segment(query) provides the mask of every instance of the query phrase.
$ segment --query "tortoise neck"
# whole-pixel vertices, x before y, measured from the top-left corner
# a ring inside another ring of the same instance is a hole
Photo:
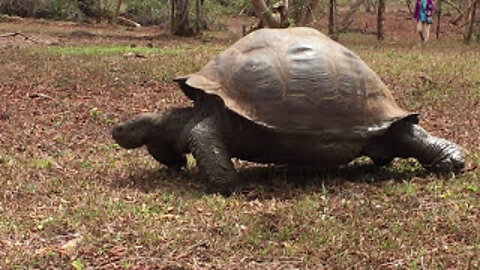
[[[176,108],[171,110],[164,114],[162,118],[162,125],[164,128],[164,132],[170,135],[174,138],[177,138],[194,116],[194,108],[189,107],[187,108]]]
[[[190,107],[186,108],[177,108],[172,110],[165,115],[165,131],[173,144],[175,149],[177,149],[178,152],[185,153],[189,152],[188,147],[187,139],[191,129],[194,124],[196,116],[196,111],[194,107]]]

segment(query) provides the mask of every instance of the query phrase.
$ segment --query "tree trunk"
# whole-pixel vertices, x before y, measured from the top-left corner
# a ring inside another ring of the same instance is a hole
[[[410,14],[413,16],[413,12],[411,4],[411,0],[406,0],[406,4]],[[442,0],[438,0],[440,1]]]
[[[204,14],[203,8],[204,4],[204,0],[196,0],[196,18],[195,25],[197,34],[203,30],[207,29],[207,23]]]
[[[180,36],[192,36],[195,34],[192,27],[191,27],[189,18],[190,4],[189,0],[173,0],[174,10],[174,14],[172,22],[173,23],[172,28],[172,34]]]
[[[469,15],[471,15],[466,17],[470,19],[469,21],[466,34],[465,37],[465,42],[469,43],[471,40],[474,28],[475,23],[476,11],[478,4],[480,0],[476,0],[473,4]]]
[[[442,5],[442,0],[438,0],[437,13],[437,22],[436,33],[436,37],[437,41],[439,39],[441,23],[441,19]]]
[[[310,1],[301,20],[300,21],[300,25],[308,25],[314,23],[315,19],[314,20],[315,12],[317,9],[319,2],[319,0],[310,0]]]
[[[171,27],[170,32],[173,33],[174,33],[175,25],[175,0],[171,0],[171,14],[170,19]]]
[[[336,0],[330,0],[329,5],[329,21],[328,28],[329,34],[332,39],[336,40],[338,39],[337,35],[336,26]]]
[[[121,6],[122,2],[122,0],[118,0],[117,3],[117,7],[116,5],[115,11],[112,18],[112,24],[115,25],[117,24],[117,20]]]
[[[480,42],[480,23],[478,23],[477,28],[476,37],[476,41],[479,42]]]
[[[469,25],[471,17],[471,12],[473,4],[471,0],[465,0],[464,3],[463,3],[465,7],[464,8],[465,13],[463,26],[465,26],[463,30],[463,38],[465,42],[469,42],[467,40],[469,28]],[[475,0],[474,0],[475,2],[477,1]]]
[[[377,27],[377,39],[380,40],[384,40],[384,30],[383,25],[384,27],[385,13],[385,0],[379,0],[378,5]]]
[[[278,28],[282,27],[280,14],[277,14],[273,12],[273,11],[269,9],[264,0],[252,0],[252,4],[254,8],[257,17],[261,19],[264,24],[271,28]]]
[[[100,0],[78,0],[78,7],[79,9],[86,17],[95,18],[97,23],[100,23],[103,19],[104,15],[105,12],[103,8],[102,1]]]

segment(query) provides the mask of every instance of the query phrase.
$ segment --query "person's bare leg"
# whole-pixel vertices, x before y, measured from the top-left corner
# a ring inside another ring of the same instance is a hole
[[[417,23],[417,31],[419,34],[421,41],[424,41],[423,29],[422,24],[420,21],[418,22]]]
[[[429,39],[430,31],[431,24],[425,23],[423,23],[423,25],[424,31],[423,29],[424,40],[426,43]]]

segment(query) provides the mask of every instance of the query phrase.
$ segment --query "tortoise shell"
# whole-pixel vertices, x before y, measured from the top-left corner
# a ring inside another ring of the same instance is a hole
[[[252,32],[215,57],[202,69],[196,73],[179,78],[180,83],[220,97],[229,109],[248,119],[264,126],[288,132],[315,133],[327,133],[332,132],[336,135],[368,137],[382,133],[395,121],[411,116],[416,122],[416,114],[404,111],[396,103],[391,93],[375,72],[370,69],[356,54],[313,28],[298,27],[283,29],[263,29]]]

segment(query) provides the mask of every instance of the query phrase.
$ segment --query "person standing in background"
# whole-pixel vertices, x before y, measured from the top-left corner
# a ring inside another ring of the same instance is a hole
[[[414,18],[417,23],[416,27],[422,41],[426,42],[429,38],[430,27],[433,22],[434,3],[433,0],[417,0],[414,12]]]

